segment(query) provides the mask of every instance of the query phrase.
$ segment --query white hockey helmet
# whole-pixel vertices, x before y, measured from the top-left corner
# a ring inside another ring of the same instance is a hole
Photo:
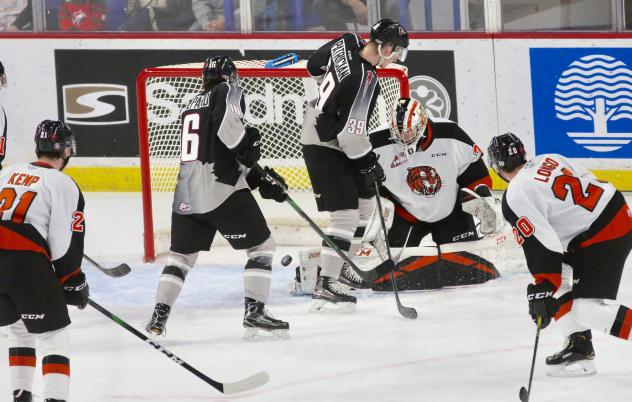
[[[425,131],[428,123],[428,116],[424,108],[417,100],[409,98],[401,98],[394,107],[391,115],[390,126],[391,136],[403,145],[407,147],[414,145],[425,135]]]

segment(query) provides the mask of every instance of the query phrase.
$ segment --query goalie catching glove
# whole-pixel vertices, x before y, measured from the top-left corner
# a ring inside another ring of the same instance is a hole
[[[262,198],[267,199],[272,199],[278,202],[284,202],[288,196],[286,192],[287,188],[287,185],[283,177],[271,168],[266,166],[263,170],[264,175],[261,175],[255,168],[251,169],[246,178],[249,187],[253,190],[258,188]]]
[[[488,186],[484,185],[478,185],[471,195],[470,189],[461,189],[462,193],[462,207],[464,212],[474,216],[480,220],[480,230],[483,235],[488,235],[496,233],[500,230],[504,222],[502,214],[500,211],[500,202],[492,194]]]

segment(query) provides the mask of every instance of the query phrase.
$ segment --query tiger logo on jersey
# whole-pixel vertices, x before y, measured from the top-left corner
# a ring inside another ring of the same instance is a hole
[[[428,166],[416,166],[418,167],[409,168],[406,180],[409,187],[415,194],[424,196],[430,198],[434,197],[440,190],[442,185],[441,178],[435,168]]]

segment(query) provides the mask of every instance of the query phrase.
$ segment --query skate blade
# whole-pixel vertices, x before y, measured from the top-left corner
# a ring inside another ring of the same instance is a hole
[[[547,370],[546,375],[553,377],[581,377],[595,375],[597,372],[594,363],[590,360],[581,360],[569,364],[563,365],[547,366]]]
[[[249,341],[253,342],[270,341],[274,341],[285,340],[289,338],[289,330],[285,329],[273,330],[267,330],[259,328],[247,327],[244,331],[243,339]]]
[[[325,300],[314,300],[311,307],[309,311],[311,313],[334,314],[347,314],[355,312],[356,308],[356,303],[332,303]]]

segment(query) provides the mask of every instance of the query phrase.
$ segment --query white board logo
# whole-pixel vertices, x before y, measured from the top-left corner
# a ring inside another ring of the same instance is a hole
[[[106,125],[125,124],[129,123],[128,93],[127,86],[114,84],[91,84],[78,84],[66,85],[62,86],[64,114],[64,120],[71,124],[84,125]]]
[[[616,132],[608,132],[608,121],[615,121],[623,119],[632,119],[632,70],[623,62],[607,55],[596,54],[582,57],[571,63],[558,80],[554,97],[556,117],[566,121],[581,119],[593,122],[593,132],[566,132],[573,141],[587,149],[596,152],[609,152],[617,150],[628,144],[632,141],[632,133]]]
[[[419,75],[409,79],[410,87],[411,97],[419,101],[425,108],[430,118],[441,118],[448,119],[451,111],[451,104],[449,94],[446,88],[437,80],[429,76]]]

